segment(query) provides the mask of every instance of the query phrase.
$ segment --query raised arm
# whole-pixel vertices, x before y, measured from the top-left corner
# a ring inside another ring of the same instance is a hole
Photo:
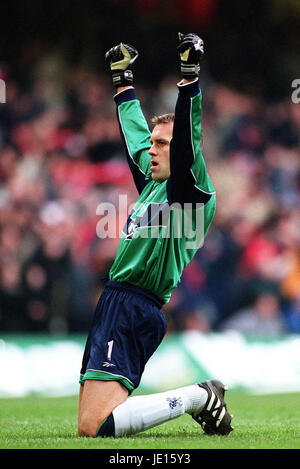
[[[150,158],[148,152],[150,146],[150,140],[151,134],[148,125],[141,109],[140,103],[133,87],[133,75],[131,67],[138,56],[137,50],[131,46],[122,43],[112,48],[106,53],[105,57],[109,62],[113,83],[116,88],[117,93],[114,97],[117,107],[117,115],[121,136],[124,146],[129,166],[131,170],[138,192],[141,193],[146,184],[151,180],[150,164]]]
[[[202,130],[201,126],[202,108],[202,98],[199,83],[198,76],[200,69],[199,62],[204,52],[202,40],[194,34],[183,35],[179,33],[180,42],[178,48],[180,55],[182,80],[178,85],[179,92],[175,110],[175,116],[173,132],[173,136],[170,147],[170,169],[171,175],[167,184],[168,198],[171,203],[175,202],[184,203],[207,203],[215,192],[214,188],[207,171],[201,148]]]

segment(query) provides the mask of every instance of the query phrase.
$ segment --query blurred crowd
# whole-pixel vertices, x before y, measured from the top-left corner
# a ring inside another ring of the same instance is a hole
[[[133,203],[137,196],[121,144],[110,77],[81,68],[67,68],[58,56],[49,56],[40,61],[32,73],[30,83],[23,87],[12,79],[7,82],[6,104],[0,104],[0,332],[20,332],[81,333],[88,329],[97,300],[103,288],[118,247],[118,238],[98,238],[96,230],[98,221],[97,208],[101,202],[111,202],[118,208],[119,195],[127,195],[129,204]],[[233,329],[248,334],[268,336],[300,332],[300,160],[299,156],[300,106],[292,103],[290,96],[277,102],[268,102],[215,83],[204,73],[200,79],[203,95],[203,118],[204,156],[217,193],[217,212],[203,246],[183,274],[182,281],[164,308],[171,332],[194,329],[206,332]],[[153,115],[173,111],[176,98],[178,77],[171,75],[163,78],[156,89],[136,82],[136,89],[148,122]],[[127,213],[119,213],[118,234],[126,220]]]

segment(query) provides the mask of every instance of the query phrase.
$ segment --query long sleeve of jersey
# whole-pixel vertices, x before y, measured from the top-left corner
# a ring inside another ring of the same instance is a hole
[[[170,167],[171,175],[167,183],[167,190],[169,203],[207,203],[215,192],[213,185],[207,172],[206,166],[201,149],[201,143],[202,129],[201,125],[202,111],[202,96],[199,87],[198,80],[185,85],[178,84],[179,93],[175,110],[175,117],[173,135],[170,146]]]
[[[148,152],[151,146],[150,142],[151,134],[147,123],[141,109],[140,103],[133,88],[129,88],[115,95],[115,101],[117,105],[117,116],[119,124],[121,136],[125,150],[129,166],[132,173],[137,190],[140,194],[147,183],[151,181],[150,160]]]

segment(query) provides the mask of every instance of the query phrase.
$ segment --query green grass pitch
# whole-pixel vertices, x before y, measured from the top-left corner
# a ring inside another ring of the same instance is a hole
[[[124,449],[128,450],[145,449],[294,449],[300,449],[300,393],[269,395],[249,395],[245,393],[233,391],[227,394],[227,402],[229,411],[234,414],[233,424],[236,429],[228,436],[209,436],[204,434],[202,430],[190,416],[186,415],[134,436],[120,439],[106,438],[79,438],[76,433],[77,415],[77,397],[47,398],[35,396],[23,398],[0,399],[0,449]]]

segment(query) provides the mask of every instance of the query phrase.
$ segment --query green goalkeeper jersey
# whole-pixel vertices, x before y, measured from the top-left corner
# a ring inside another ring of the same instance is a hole
[[[142,287],[161,299],[163,303],[167,303],[180,280],[184,268],[190,263],[203,241],[214,216],[216,204],[214,188],[207,171],[200,145],[201,135],[201,92],[197,81],[185,85],[178,85],[179,91],[175,109],[175,116],[172,140],[170,144],[170,177],[162,182],[152,180],[150,168],[152,159],[149,154],[151,133],[148,126],[133,88],[124,90],[115,96],[119,125],[128,161],[139,195],[138,199],[122,232],[116,257],[110,271],[110,280],[128,283]]]

